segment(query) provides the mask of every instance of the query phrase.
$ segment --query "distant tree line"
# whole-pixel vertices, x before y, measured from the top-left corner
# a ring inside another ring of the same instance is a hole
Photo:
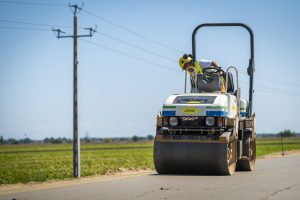
[[[146,140],[153,140],[154,139],[153,135],[148,135],[145,137],[140,137],[135,135],[132,137],[132,141],[137,142],[137,141]]]
[[[1,136],[0,139],[0,144],[29,144],[35,142],[29,138],[19,139],[19,140],[12,138],[7,139],[3,139],[3,136]]]
[[[30,144],[34,143],[39,144],[55,144],[68,143],[72,143],[72,139],[64,137],[60,137],[56,138],[52,137],[47,137],[42,140],[33,140],[27,137],[23,139],[13,139],[15,138],[4,139],[3,136],[0,136],[0,144]],[[135,135],[131,137],[123,137],[103,138],[99,138],[89,137],[87,133],[86,136],[82,138],[81,139],[81,143],[100,143],[121,142],[126,142],[134,141],[132,142],[145,141],[150,141],[154,139],[154,136],[150,134],[146,136],[139,136]],[[288,129],[280,132],[276,134],[272,133],[257,134],[257,137],[299,137],[300,135],[299,133],[292,132],[292,131]]]
[[[72,141],[71,139],[63,137],[64,138],[59,137],[57,138],[52,137],[48,138],[45,138],[43,141],[43,143],[50,143],[54,144],[65,143],[71,143]]]
[[[4,139],[3,136],[0,136],[0,144],[34,144],[32,143],[41,144],[57,144],[68,143],[72,143],[72,139],[64,137],[60,137],[56,138],[52,137],[47,137],[42,140],[33,140],[29,138],[19,139],[10,138],[8,139]],[[135,142],[140,141],[150,141],[154,139],[154,135],[148,135],[145,137],[138,136],[134,135],[133,137],[124,137],[104,138],[97,138],[89,137],[87,134],[85,137],[81,138],[81,143],[101,143],[120,142],[124,142],[129,141],[127,142],[133,141]]]
[[[293,137],[297,134],[296,133],[291,131],[292,130],[283,130],[285,131],[281,131],[278,135],[282,137]]]

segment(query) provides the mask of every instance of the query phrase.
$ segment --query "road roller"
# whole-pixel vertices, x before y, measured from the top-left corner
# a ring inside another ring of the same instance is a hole
[[[246,30],[250,36],[250,53],[249,64],[247,68],[247,73],[249,76],[249,95],[247,100],[241,98],[241,90],[239,87],[239,69],[235,66],[229,66],[226,71],[216,67],[211,67],[203,69],[203,73],[197,74],[195,78],[190,78],[191,84],[190,93],[186,93],[187,81],[187,74],[185,77],[185,92],[181,94],[175,94],[168,97],[165,101],[161,111],[157,114],[156,133],[154,143],[154,163],[157,173],[162,174],[200,174],[231,175],[236,171],[250,171],[254,170],[256,157],[256,135],[255,114],[252,110],[253,98],[254,54],[254,37],[253,32],[248,25],[241,23],[205,23],[197,26],[192,33],[192,61],[196,62],[196,35],[198,31],[203,28],[216,27],[240,27]],[[222,84],[225,84],[225,91],[222,91]]]

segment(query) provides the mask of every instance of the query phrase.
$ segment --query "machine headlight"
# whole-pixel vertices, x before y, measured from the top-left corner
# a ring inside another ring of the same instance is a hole
[[[176,117],[170,117],[169,120],[170,125],[173,126],[177,126],[178,124],[178,118]]]
[[[223,125],[223,118],[221,117],[217,117],[217,123],[216,123],[218,127],[222,127]]]
[[[163,125],[166,126],[167,126],[169,121],[168,118],[169,117],[163,117]]]
[[[215,118],[213,117],[206,117],[206,118],[205,122],[207,126],[213,126],[215,123]]]

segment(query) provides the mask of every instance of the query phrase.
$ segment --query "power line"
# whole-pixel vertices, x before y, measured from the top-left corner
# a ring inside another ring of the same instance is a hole
[[[262,80],[273,82],[274,82],[287,85],[292,86],[290,85],[300,87],[300,85],[298,84],[287,82],[275,80],[267,78],[261,77],[262,76],[258,76],[256,77]]]
[[[300,85],[298,84],[293,83],[289,82],[280,81],[276,80],[263,77],[255,75],[255,79],[256,78],[260,80],[269,81],[267,82],[272,82],[280,84],[288,85],[289,86],[300,87]],[[241,74],[248,77],[248,74],[241,72],[240,72]]]
[[[169,46],[157,41],[143,35],[134,31],[128,29],[123,26],[120,25],[109,20],[99,16],[95,14],[94,13],[84,9],[81,9],[88,14],[93,16],[97,18],[123,30],[139,37],[146,40],[161,46],[171,50],[179,53],[183,53],[183,52],[179,50]],[[0,0],[0,3],[13,4],[36,6],[54,6],[63,7],[68,5],[62,4],[47,3],[33,2],[14,1],[3,0]],[[56,27],[58,27],[57,25]]]
[[[105,18],[101,17],[97,15],[92,12],[85,9],[82,9],[84,12],[97,18],[107,23],[112,25],[141,38],[151,42],[179,53],[183,53],[183,52],[179,50],[152,39],[134,31],[128,29],[123,26],[120,25]],[[0,0],[0,3],[15,4],[25,5],[44,6],[68,6],[64,4],[44,3],[36,2],[32,2],[14,1]],[[98,32],[99,33],[108,37],[115,40],[138,49],[149,53],[169,60],[174,61],[174,60],[156,53],[147,49],[131,44],[104,33]],[[10,20],[0,19],[0,21],[10,23],[29,25],[53,27],[53,26],[57,27],[66,28],[71,28],[73,27],[67,26],[56,25],[48,24],[41,24],[28,22],[14,21]],[[254,76],[258,79],[268,81],[291,86],[300,87],[300,85],[298,84],[287,82],[275,80],[263,77],[258,76]],[[46,29],[18,27],[0,26],[1,29],[11,29],[30,30],[34,30],[49,31]],[[240,74],[246,75],[248,75],[244,73]]]
[[[177,63],[174,59],[167,57],[152,51],[145,48],[141,47],[138,46],[125,41],[121,40],[117,38],[102,32],[97,31],[96,33],[100,34],[104,36],[119,42],[132,47],[140,50],[151,54],[162,58],[173,62]]]
[[[274,88],[270,87],[268,87],[261,85],[257,84],[255,85],[259,87],[257,88],[261,88],[275,91],[276,92],[285,92],[291,94],[289,93],[298,94],[300,95],[300,94],[295,91],[291,91],[279,89]]]
[[[175,62],[173,59],[162,55],[147,49],[127,42],[119,39],[108,34],[101,32],[97,31],[96,33],[100,34],[111,39],[115,40],[119,42],[143,51],[170,61]],[[49,24],[45,24],[29,22],[19,21],[4,19],[0,19],[0,22],[4,22],[8,23],[19,24],[36,26],[49,27],[54,27],[52,26],[63,28],[73,28],[70,26],[59,25]],[[22,27],[4,26],[0,26],[0,29],[7,29],[26,30],[30,30],[45,31],[49,31],[49,29],[38,28],[26,27]],[[295,84],[266,78],[258,76],[255,78],[271,82],[288,85],[291,86],[299,86],[300,88],[300,85]],[[248,76],[246,73],[240,73],[243,75]],[[83,10],[86,12],[90,14],[89,11]],[[7,1],[2,1],[0,0],[0,4],[1,2],[5,2]],[[133,57],[138,58],[135,56],[131,56],[129,57]],[[156,63],[156,65],[161,65],[157,63]],[[131,31],[129,30],[125,29],[127,30],[125,31]],[[278,90],[273,88],[272,88],[274,90]],[[47,4],[42,4],[45,5],[49,5]],[[150,63],[151,61],[153,65],[153,63],[151,60]],[[97,17],[101,18],[98,16],[97,16]]]
[[[119,39],[104,33],[97,31],[96,33],[103,35],[112,39],[133,47],[138,49],[149,53],[163,58],[174,62],[177,62],[172,59],[161,55],[146,49],[142,48]],[[103,46],[103,45],[98,44],[96,45],[102,48],[108,49],[131,58],[146,62],[150,64],[154,64],[162,67],[169,70],[174,70],[168,67],[148,60],[144,59],[122,52],[118,50]],[[49,29],[40,28],[22,27],[4,26],[0,26],[0,29],[24,30],[43,31],[52,31]],[[0,19],[0,21],[3,21],[13,23],[24,24],[42,26],[51,26],[64,27],[71,28],[73,27],[57,25],[45,24],[41,24],[26,22],[15,21],[7,20]],[[273,88],[264,86],[263,85],[255,84],[257,86],[262,88],[271,90],[277,92],[285,92],[289,94],[295,92],[286,90],[281,90],[277,88]],[[268,81],[275,82],[276,82],[289,85],[293,85],[295,84],[284,82],[278,81],[270,79],[266,79],[259,77],[257,78],[260,79]],[[94,42],[89,41],[85,41],[85,42],[94,43]],[[246,83],[246,81],[239,80],[242,82]],[[241,73],[245,76],[247,74]]]
[[[98,44],[98,43],[81,39],[84,41],[92,44],[105,49],[122,55],[141,61],[158,66],[165,69],[174,71],[179,72],[180,72],[180,70],[176,70],[174,69],[160,64],[135,56],[120,51],[106,46]],[[298,93],[295,93],[295,91],[282,90],[277,88],[268,87],[258,84],[256,84],[254,85],[259,87],[254,89],[256,90],[273,94],[285,95],[294,96],[298,96]],[[50,29],[36,28],[20,27],[4,26],[0,26],[0,29],[13,29],[28,30],[47,31],[51,31]],[[247,82],[242,80],[239,81],[243,84],[247,84]],[[111,37],[110,36],[104,33],[98,32],[95,32],[101,34]],[[112,37],[110,38],[117,39],[113,37]],[[122,42],[125,42],[123,41],[119,40]],[[130,45],[131,47],[131,44],[127,44]]]
[[[162,58],[173,62],[177,63],[174,59],[164,56],[148,49],[141,47],[138,46],[125,41],[117,38],[105,33],[97,31],[96,33],[100,34],[106,37],[124,44],[140,50],[151,54]],[[51,27],[56,26],[54,27],[65,28],[73,28],[70,26],[65,26],[61,25],[47,24],[35,23],[31,22],[19,21],[4,19],[0,19],[0,22],[3,22],[17,24],[30,25],[34,26]],[[7,27],[9,29],[15,29],[34,30],[47,30],[49,29],[45,29],[27,28]]]
[[[28,22],[20,21],[10,20],[4,19],[0,19],[0,22],[11,23],[16,24],[31,25],[35,26],[50,27],[54,27],[52,26],[63,28],[70,28],[70,29],[73,27],[69,26],[60,25],[48,24],[44,24],[38,23]]]
[[[264,86],[259,84],[255,84],[255,90],[254,88],[255,92],[257,90],[268,91],[270,93],[278,94],[282,94],[282,95],[284,94],[292,96],[300,96],[300,94],[295,91],[282,90],[280,89],[269,87]],[[241,81],[241,85],[244,85],[244,87],[247,83],[245,81]]]
[[[154,43],[169,49],[180,53],[184,53],[172,47],[170,47],[166,45],[149,38],[134,31],[128,29],[116,23],[104,18],[97,15],[92,12],[85,9],[82,9],[82,11],[86,12],[86,13],[91,15],[105,22],[121,29],[139,37]],[[300,85],[295,84],[281,81],[275,80],[270,79],[257,76],[255,77],[262,80],[263,80],[280,83],[281,84],[289,85],[298,86],[300,87]]]
[[[5,29],[20,30],[27,30],[42,31],[52,31],[49,29],[39,28],[35,28],[21,27],[6,26],[0,26],[0,29]]]
[[[144,62],[150,64],[154,65],[161,68],[173,71],[180,72],[182,71],[178,70],[177,70],[173,68],[167,67],[169,66],[162,65],[158,63],[147,60],[136,56],[131,55],[127,53],[105,46],[98,43],[83,39],[81,39],[81,40],[91,44],[95,46],[97,46],[109,51],[120,54],[124,56],[130,57],[130,58]]]
[[[102,32],[97,31],[96,33],[100,34],[104,36],[117,41],[140,50],[154,55],[170,61],[175,62],[172,58],[167,57],[152,51],[127,42]],[[0,22],[4,22],[16,24],[31,25],[35,26],[50,27],[54,27],[52,26],[67,28],[73,28],[70,26],[66,26],[49,24],[33,23],[34,22],[17,21],[4,19],[0,19]],[[126,56],[135,59],[152,64],[162,67],[166,69],[173,70],[175,69],[171,68],[170,68],[166,66],[135,56],[119,51],[118,50],[103,46],[104,45],[96,44],[99,46],[106,49],[110,49],[110,50]],[[0,26],[0,29],[10,29],[29,30],[48,31],[50,31],[50,29],[37,28],[27,27],[22,27],[4,26]],[[91,44],[91,41],[87,41],[90,42]],[[175,70],[175,71],[179,71],[177,70]]]
[[[48,6],[59,7],[66,6],[68,5],[62,4],[46,3],[34,2],[30,2],[16,1],[0,0],[0,3],[13,4],[23,5],[36,6]]]
[[[97,15],[92,12],[85,9],[82,9],[82,11],[103,21],[116,27],[134,35],[139,37],[143,39],[151,42],[168,49],[178,53],[180,53],[182,54],[183,52],[179,50],[169,46],[157,41],[150,38],[141,34],[124,27],[116,23],[104,18]]]
[[[183,53],[183,52],[179,50],[169,46],[157,41],[143,35],[134,31],[128,29],[120,25],[109,20],[99,16],[87,10],[83,9],[82,9],[84,12],[110,24],[123,30],[141,38],[161,46],[171,50],[179,53]],[[4,0],[0,0],[0,3],[15,4],[26,5],[45,6],[68,6],[64,4],[62,4],[44,3],[34,2],[11,1]],[[26,24],[29,25],[46,26],[66,28],[73,28],[69,26],[60,26],[48,24],[40,24],[27,22],[23,22],[7,20],[0,20],[0,21],[12,23]]]
[[[179,50],[152,39],[136,32],[128,29],[120,25],[109,20],[99,16],[87,10],[83,9],[82,10],[88,14],[93,16],[97,18],[121,29],[139,37],[146,40],[161,46],[171,50],[179,53],[183,53],[183,52]],[[15,4],[26,5],[45,6],[66,6],[65,4],[61,4],[45,3],[34,2],[30,2],[14,1],[0,0],[0,3]],[[56,27],[58,27],[57,25]]]
[[[254,89],[254,91],[258,90],[256,91],[266,93],[280,95],[285,96],[300,97],[300,95],[292,93],[288,93],[274,92],[264,89],[260,88],[256,88],[258,89]]]
[[[296,97],[300,97],[300,94],[297,94],[281,90],[276,91],[268,89],[261,87],[255,87],[254,90],[255,94],[256,92],[267,93],[277,95],[289,96]]]

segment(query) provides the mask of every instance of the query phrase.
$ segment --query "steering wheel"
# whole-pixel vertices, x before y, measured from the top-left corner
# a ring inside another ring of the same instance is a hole
[[[225,76],[225,72],[219,67],[211,66],[212,67],[205,68],[202,70],[204,74],[209,76],[210,75],[217,73],[221,75],[223,77]]]

